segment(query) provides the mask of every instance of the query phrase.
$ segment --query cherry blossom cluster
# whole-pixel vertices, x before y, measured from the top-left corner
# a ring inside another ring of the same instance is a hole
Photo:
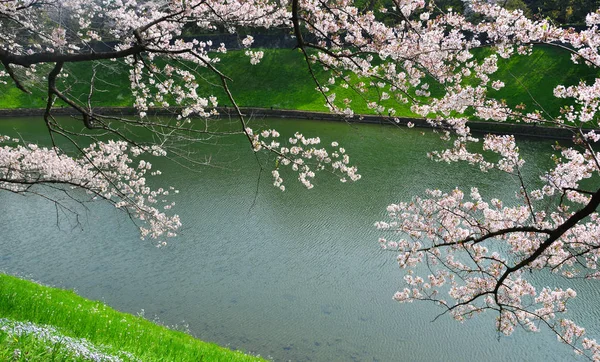
[[[358,181],[361,177],[356,167],[350,165],[350,159],[344,148],[339,146],[338,142],[332,142],[329,152],[325,147],[317,148],[321,141],[320,137],[309,138],[300,133],[296,133],[286,141],[281,141],[279,132],[271,129],[256,133],[250,128],[246,128],[246,133],[251,139],[255,151],[267,150],[276,154],[276,166],[272,173],[273,185],[281,190],[286,191],[279,169],[286,166],[298,174],[298,179],[308,190],[314,187],[313,181],[318,171],[328,170],[340,176],[340,182]]]
[[[181,225],[178,215],[168,215],[164,212],[168,210],[175,204],[166,200],[170,193],[178,193],[174,188],[163,189],[163,188],[154,189],[147,185],[146,175],[152,170],[152,163],[142,160],[134,163],[134,158],[144,155],[164,156],[164,151],[156,146],[145,149],[134,147],[123,141],[96,142],[83,150],[83,155],[78,158],[71,157],[57,149],[44,148],[33,144],[23,145],[3,135],[0,140],[4,144],[0,149],[0,188],[17,193],[40,193],[39,187],[60,187],[59,184],[65,185],[66,189],[83,189],[94,198],[101,198],[109,201],[118,208],[127,212],[144,223],[140,228],[142,238],[147,237],[155,238],[175,236],[177,230]]]
[[[391,8],[379,9],[384,14],[396,14],[401,21],[381,21],[371,12],[362,12],[355,8],[352,1],[339,0],[326,3],[305,0],[300,15],[306,22],[306,26],[318,39],[317,44],[305,43],[321,52],[311,57],[313,61],[335,71],[336,77],[363,94],[369,88],[378,89],[383,96],[369,103],[369,107],[381,113],[391,114],[388,99],[412,103],[413,111],[429,118],[438,126],[447,126],[444,120],[466,114],[484,120],[563,124],[563,116],[557,119],[546,116],[542,109],[527,112],[517,107],[510,107],[500,100],[494,100],[490,92],[504,88],[504,82],[494,78],[500,58],[530,54],[532,45],[542,43],[561,47],[572,53],[574,62],[583,62],[591,66],[599,65],[598,47],[600,39],[595,13],[588,17],[589,28],[580,32],[556,26],[545,20],[533,20],[526,18],[520,10],[509,11],[487,2],[473,2],[472,9],[485,17],[476,25],[460,14],[449,12],[433,17],[433,1],[399,1]],[[577,113],[578,122],[571,122],[568,126],[575,126],[593,119],[596,103],[591,86],[581,84],[581,90],[590,95]],[[334,112],[353,115],[346,99],[337,99],[335,94],[324,86],[319,89],[327,94],[327,106]],[[444,89],[443,95],[432,98],[428,88],[432,81],[442,85]],[[473,49],[489,47],[494,51],[483,57],[480,52],[476,57]]]
[[[583,255],[589,269],[593,271],[597,269],[600,230],[597,212],[592,215],[593,221],[582,223],[565,233],[536,257],[535,256],[555,229],[559,228],[570,213],[553,212],[550,216],[540,209],[532,214],[529,205],[523,204],[507,207],[498,199],[484,200],[474,187],[467,196],[459,188],[447,193],[428,189],[426,198],[415,198],[411,202],[388,205],[388,220],[375,223],[378,229],[389,232],[396,236],[378,239],[383,248],[396,251],[399,266],[407,271],[404,278],[407,287],[395,294],[394,299],[401,302],[420,300],[437,301],[456,319],[462,321],[488,310],[498,311],[497,329],[508,336],[519,326],[535,332],[542,323],[555,330],[561,341],[574,345],[572,335],[583,336],[583,329],[572,322],[568,323],[557,317],[567,311],[567,302],[577,295],[573,289],[547,288],[538,289],[527,280],[525,270],[551,269],[569,278],[580,274],[580,259],[574,255]],[[585,338],[587,342],[578,348],[591,351],[594,358],[600,358],[595,340]],[[529,259],[533,260],[520,270],[512,270],[513,266]],[[598,273],[587,276],[595,277]]]

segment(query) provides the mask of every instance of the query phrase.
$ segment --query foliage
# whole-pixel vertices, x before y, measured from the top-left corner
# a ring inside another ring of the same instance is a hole
[[[542,17],[547,17],[560,24],[585,24],[585,19],[587,14],[594,12],[600,7],[600,2],[597,0],[523,0],[527,5],[533,14]]]
[[[507,0],[502,3],[502,6],[508,10],[522,10],[525,16],[530,17],[531,17],[532,13],[531,9],[530,9],[524,1],[525,0]]]

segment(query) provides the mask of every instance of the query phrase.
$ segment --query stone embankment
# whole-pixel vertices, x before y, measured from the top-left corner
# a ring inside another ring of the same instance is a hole
[[[348,118],[326,112],[322,112],[244,107],[242,111],[246,117],[300,119],[335,121],[341,121],[349,123],[364,123],[388,125],[400,125],[405,126],[410,122],[416,127],[433,128],[425,119],[400,117],[396,118],[376,115],[356,115],[352,118]],[[533,124],[515,124],[492,122],[469,122],[468,124],[472,131],[479,133],[508,134],[523,136],[557,139],[571,139],[573,135],[571,131],[564,129],[540,126]],[[44,109],[0,109],[0,117],[25,117],[40,116],[44,115]],[[136,113],[135,109],[130,107],[99,107],[94,110],[100,114],[118,116],[130,116]],[[147,111],[149,116],[166,115],[172,115],[176,113],[176,108],[157,108]],[[53,109],[53,115],[77,115],[77,111],[71,108],[66,107]],[[218,107],[221,117],[236,117],[234,108]]]

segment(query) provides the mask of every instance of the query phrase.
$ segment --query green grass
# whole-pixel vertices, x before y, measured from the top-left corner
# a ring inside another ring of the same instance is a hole
[[[76,356],[68,346],[70,340],[79,340],[83,338],[103,353],[121,357],[125,360],[158,361],[257,361],[262,359],[198,340],[182,332],[172,330],[155,324],[140,317],[119,312],[107,306],[101,302],[88,300],[77,295],[71,291],[48,287],[14,277],[0,274],[0,327],[16,323],[30,322],[39,327],[52,326],[61,337],[59,343],[50,343],[31,334],[16,335],[9,333],[11,329],[0,330],[0,361],[63,361],[67,360],[82,361],[87,359]]]
[[[310,75],[304,58],[298,50],[280,49],[264,49],[264,59],[257,65],[251,65],[243,51],[233,51],[219,55],[222,61],[216,64],[217,68],[232,79],[230,88],[239,106],[316,111],[326,111],[325,102],[322,95],[315,90],[316,86]],[[553,47],[535,47],[532,56],[515,56],[507,60],[499,59],[499,71],[491,78],[503,80],[507,86],[499,91],[491,91],[490,95],[504,100],[511,106],[525,104],[529,112],[538,108],[536,101],[552,115],[557,115],[561,106],[567,104],[570,100],[558,100],[552,96],[552,90],[557,84],[573,85],[582,80],[590,82],[598,75],[597,71],[585,66],[572,64],[569,52]],[[62,87],[86,104],[90,86],[89,81],[95,68],[97,76],[92,102],[96,106],[132,106],[133,100],[129,89],[128,70],[122,63],[106,61],[96,64],[94,69],[89,63],[67,64],[69,76]],[[29,95],[19,91],[10,83],[6,85],[0,84],[0,108],[37,108],[44,107],[45,92],[42,85],[30,84],[33,94]],[[219,79],[207,69],[200,69],[199,73],[202,78],[197,93],[203,95],[216,95],[223,106],[231,106],[219,84]],[[351,89],[345,89],[336,84],[330,89],[337,94],[337,99],[350,98],[355,112],[361,114],[372,114],[365,101]],[[414,117],[408,105],[389,100],[385,106],[395,108],[397,116]],[[330,75],[315,65],[316,77],[324,83]],[[365,97],[375,96],[372,86]],[[433,84],[431,88],[433,94],[439,93],[437,87]],[[43,68],[37,71],[42,74]]]
[[[547,112],[554,117],[559,115],[560,108],[569,104],[573,104],[573,100],[565,99],[559,99],[553,96],[553,90],[558,84],[569,85],[575,85],[582,81],[592,84],[599,75],[598,70],[582,65],[575,65],[570,58],[570,52],[551,46],[535,47],[531,56],[516,56],[507,60],[499,59],[499,70],[494,76],[504,81],[505,87],[498,91],[491,90],[490,95],[497,98],[506,100],[508,105],[513,106],[520,104],[525,104],[527,112],[536,109]],[[535,103],[544,106],[543,110]]]
[[[326,103],[322,95],[317,91],[317,87],[309,71],[305,60],[301,52],[297,50],[275,49],[264,50],[265,55],[259,65],[250,65],[248,57],[239,51],[229,52],[222,60],[218,66],[221,71],[233,80],[230,85],[232,93],[239,105],[249,107],[302,110],[309,111],[327,111]],[[369,114],[374,112],[367,107],[366,102],[351,89],[346,89],[340,86],[339,83],[329,87],[336,95],[336,99],[352,98],[352,106],[355,112],[361,114]],[[317,78],[323,86],[331,75],[316,64],[313,69]],[[394,106],[401,115],[414,116],[408,106],[389,101],[389,105]],[[229,105],[223,92],[216,94],[224,105]],[[371,88],[364,98],[372,98],[376,95]],[[211,90],[203,87],[202,90],[208,92]]]

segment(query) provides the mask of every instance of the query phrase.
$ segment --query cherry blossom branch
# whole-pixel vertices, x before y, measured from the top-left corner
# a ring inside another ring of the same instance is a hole
[[[509,275],[517,271],[526,266],[535,260],[557,240],[565,233],[582,220],[593,213],[600,205],[600,189],[595,192],[587,205],[576,212],[562,224],[549,233],[549,237],[530,255],[512,267],[506,269],[506,270],[498,280],[494,289],[494,293],[497,297],[498,290]]]

